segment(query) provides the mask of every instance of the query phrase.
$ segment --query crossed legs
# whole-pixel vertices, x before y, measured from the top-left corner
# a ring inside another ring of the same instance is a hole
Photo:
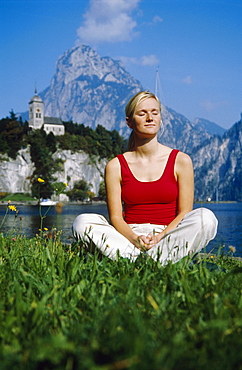
[[[199,208],[188,213],[175,229],[171,231],[162,238],[158,244],[146,252],[149,256],[165,265],[169,261],[176,262],[189,254],[196,253],[206,246],[216,235],[218,221],[211,210],[204,208]],[[139,249],[135,248],[133,244],[116,230],[102,215],[86,213],[88,214],[81,214],[75,218],[72,228],[74,236],[76,240],[81,240],[85,243],[93,243],[100,252],[115,261],[118,252],[120,256],[134,260],[142,253]],[[130,226],[137,235],[147,234],[151,232],[160,232],[166,227],[162,225],[146,224],[132,224]]]

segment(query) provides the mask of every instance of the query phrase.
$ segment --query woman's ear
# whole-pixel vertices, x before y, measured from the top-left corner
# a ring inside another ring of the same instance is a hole
[[[132,125],[129,117],[126,117],[126,122],[128,126],[128,127],[132,129]]]

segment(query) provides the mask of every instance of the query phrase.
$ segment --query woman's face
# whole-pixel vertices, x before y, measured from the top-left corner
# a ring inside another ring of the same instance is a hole
[[[147,98],[142,101],[138,104],[134,113],[132,121],[127,117],[126,119],[128,126],[133,129],[136,134],[152,136],[156,135],[159,130],[160,126],[161,118],[160,108],[158,102],[153,98]]]

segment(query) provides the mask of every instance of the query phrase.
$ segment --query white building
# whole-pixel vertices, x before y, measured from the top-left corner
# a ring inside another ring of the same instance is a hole
[[[59,118],[53,117],[44,117],[44,104],[41,98],[37,93],[35,90],[35,94],[31,99],[29,103],[29,126],[33,129],[40,129],[43,125],[43,127],[47,134],[51,132],[55,135],[64,135],[65,131],[65,128],[62,122]]]

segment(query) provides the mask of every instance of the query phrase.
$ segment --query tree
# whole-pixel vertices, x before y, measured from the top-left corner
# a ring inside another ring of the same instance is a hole
[[[106,202],[106,190],[105,183],[106,182],[102,181],[100,183],[98,195],[101,200],[105,200]]]
[[[120,136],[118,132],[115,130],[111,131],[110,133],[112,144],[112,155],[115,156],[124,152],[125,150],[126,144],[127,146],[127,141],[124,140],[122,136]]]
[[[33,181],[32,182],[32,196],[38,199],[42,199],[41,198],[45,199],[49,199],[53,193],[53,188],[50,181],[49,180],[47,176],[46,179],[43,175],[42,177],[39,177],[45,181],[42,183],[39,182],[37,177],[34,177]]]
[[[41,129],[32,131],[30,138],[31,149],[30,147],[31,158],[35,165],[35,169],[33,174],[32,185],[32,196],[39,198],[50,198],[54,191],[52,185],[55,180],[53,174],[56,170],[58,164],[52,157],[52,151],[48,148],[47,139],[47,135],[43,129]],[[44,179],[44,183],[39,184],[38,178]]]
[[[126,143],[116,130],[114,130],[111,132],[101,125],[97,125],[96,129],[94,130],[89,127],[82,124],[75,124],[71,121],[64,123],[66,132],[66,134],[60,137],[58,137],[58,141],[62,149],[69,149],[73,151],[82,150],[89,154],[96,155],[102,158],[106,158],[110,159],[119,154],[123,152],[125,147]]]
[[[46,140],[46,144],[50,151],[53,153],[57,150],[56,143],[56,138],[54,134],[52,133],[54,132],[51,132],[47,135]]]
[[[19,121],[7,118],[4,122],[0,122],[4,124],[2,125],[1,125],[3,129],[1,133],[1,140],[3,143],[3,148],[1,148],[1,152],[5,152],[11,157],[14,159],[16,158],[18,151],[22,148],[26,146],[26,143],[24,139],[24,132],[23,127]],[[12,113],[12,116],[15,117],[15,113]]]
[[[89,184],[84,180],[82,179],[76,182],[75,182],[74,186],[72,190],[66,192],[66,193],[72,201],[73,200],[78,200],[83,201],[86,199],[90,198],[90,195],[92,195],[92,192],[90,190],[91,184]]]
[[[15,121],[17,121],[17,117],[12,108],[10,112],[9,111],[10,115],[10,120]]]
[[[68,185],[62,182],[56,182],[52,184],[53,191],[54,191],[56,195],[63,194],[67,193],[66,192],[66,186]]]

